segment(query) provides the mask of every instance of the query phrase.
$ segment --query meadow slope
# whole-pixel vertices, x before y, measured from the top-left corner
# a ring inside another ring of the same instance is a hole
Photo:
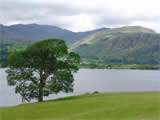
[[[62,99],[52,100],[40,103],[35,103],[19,105],[14,107],[1,107],[0,110],[0,116],[1,120],[160,120],[160,92],[138,92],[136,93],[105,93],[87,94],[83,95],[64,98]]]

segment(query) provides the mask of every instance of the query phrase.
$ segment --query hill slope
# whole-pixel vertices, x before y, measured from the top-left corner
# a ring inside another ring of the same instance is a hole
[[[84,95],[72,97],[56,100],[40,103],[27,104],[21,105],[14,107],[8,107],[0,108],[0,116],[1,120],[159,120],[160,116],[160,93],[158,92],[142,92],[138,93],[103,93],[88,95]]]
[[[153,30],[137,26],[132,26],[134,27],[125,27],[112,29],[108,31],[106,31],[94,33],[88,37],[85,38],[78,42],[77,42],[71,46],[71,50],[75,52],[79,53],[82,58],[91,61],[97,61],[101,63],[111,63],[138,64],[160,64],[160,34],[155,33]]]

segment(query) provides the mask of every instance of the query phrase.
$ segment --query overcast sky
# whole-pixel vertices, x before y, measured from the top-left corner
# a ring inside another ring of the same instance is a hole
[[[82,31],[94,29],[102,27],[117,27],[129,25],[138,25],[151,28],[160,33],[160,0],[0,0],[0,24],[10,25],[15,24],[27,24],[31,23],[44,24],[54,25],[59,27],[68,29],[74,31]]]

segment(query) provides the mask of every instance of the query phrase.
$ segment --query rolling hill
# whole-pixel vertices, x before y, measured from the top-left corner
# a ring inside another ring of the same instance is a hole
[[[160,64],[160,34],[157,33],[150,29],[138,26],[131,26],[129,27],[124,27],[112,29],[105,31],[93,33],[93,34],[73,44],[70,49],[71,50],[80,54],[81,58],[85,60],[94,62],[110,64]]]

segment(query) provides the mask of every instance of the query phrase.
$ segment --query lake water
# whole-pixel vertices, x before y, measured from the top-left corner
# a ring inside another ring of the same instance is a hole
[[[95,91],[104,92],[121,92],[140,91],[160,91],[160,71],[144,70],[110,70],[92,69],[80,69],[79,72],[74,75],[75,79],[74,86],[74,93],[70,94],[61,93],[57,95],[50,95],[49,97],[45,97],[45,100],[58,98],[67,96],[76,95],[87,93],[91,93]],[[0,69],[0,106],[11,106],[21,104],[21,97],[14,92],[14,87],[8,86],[6,76],[8,75],[5,73],[5,69]]]

